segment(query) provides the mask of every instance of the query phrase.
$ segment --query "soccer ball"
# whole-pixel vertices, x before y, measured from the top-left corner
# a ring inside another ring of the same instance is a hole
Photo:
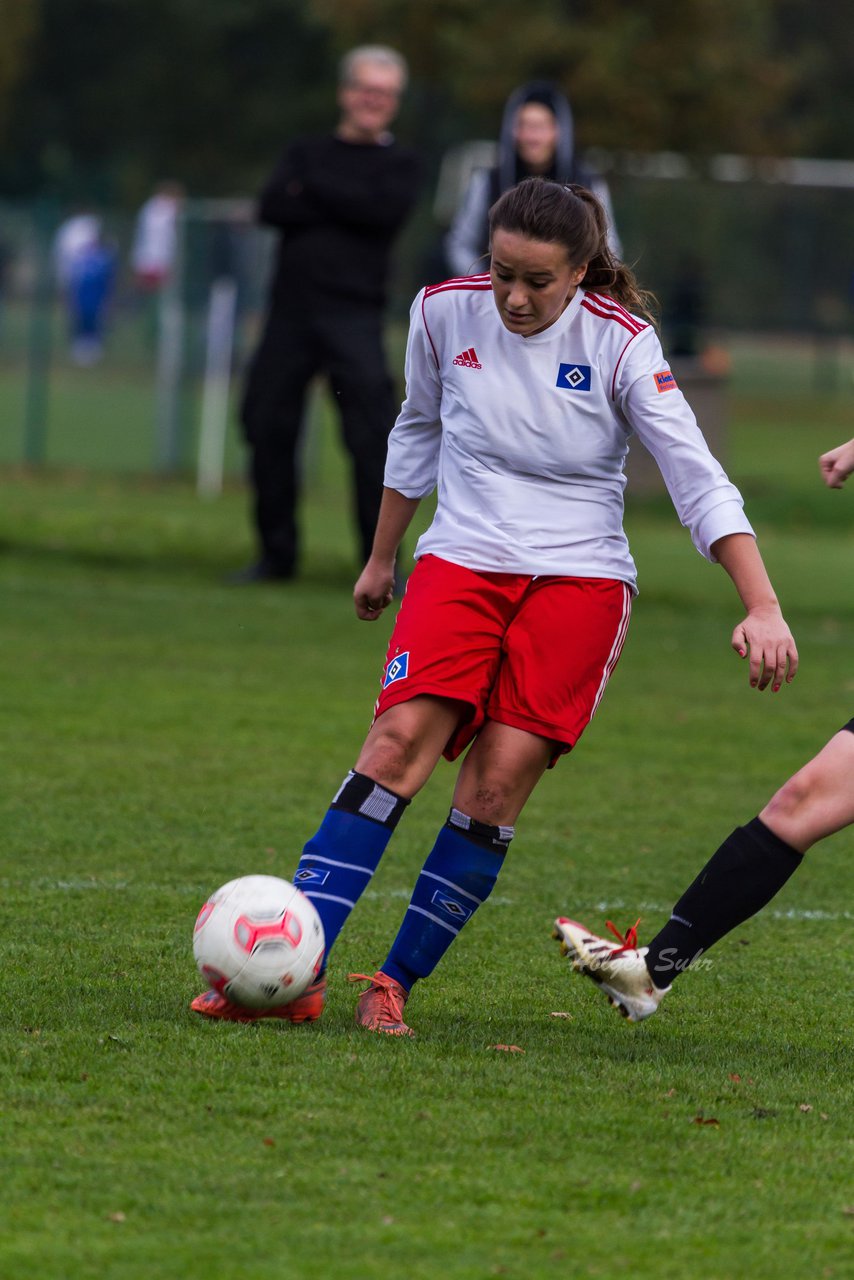
[[[249,875],[230,881],[215,891],[203,905],[195,923],[193,949],[200,972],[209,985],[233,1003],[247,1008],[262,1009],[285,1004],[301,995],[317,975],[322,963],[325,941],[321,920],[312,902],[291,883],[270,875]]]

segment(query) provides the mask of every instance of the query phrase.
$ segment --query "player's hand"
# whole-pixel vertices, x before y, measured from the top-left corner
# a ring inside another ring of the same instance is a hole
[[[362,620],[376,621],[393,599],[394,563],[388,564],[375,563],[372,557],[367,563],[354,587],[354,603],[357,616]]]
[[[833,488],[841,488],[848,476],[854,469],[854,439],[822,455],[819,459],[819,464],[822,476],[827,486]]]
[[[746,617],[735,629],[732,636],[732,646],[741,658],[749,658],[749,675],[751,687],[763,690],[770,684],[773,692],[779,692],[783,684],[791,683],[798,669],[798,655],[795,642],[778,606],[766,605],[751,610]]]

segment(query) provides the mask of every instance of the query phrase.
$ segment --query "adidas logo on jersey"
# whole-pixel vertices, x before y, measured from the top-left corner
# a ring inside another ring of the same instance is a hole
[[[453,365],[481,370],[482,366],[478,361],[476,350],[472,347],[458,355],[453,361]]]

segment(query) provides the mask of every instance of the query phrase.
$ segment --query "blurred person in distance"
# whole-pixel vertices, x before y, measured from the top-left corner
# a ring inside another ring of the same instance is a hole
[[[593,191],[605,209],[609,219],[609,244],[615,254],[620,257],[621,247],[615,228],[609,190],[606,182],[582,164],[576,152],[573,114],[568,99],[555,85],[545,81],[532,81],[517,88],[509,95],[504,108],[498,146],[497,162],[492,168],[475,170],[445,240],[445,252],[451,275],[463,277],[484,269],[483,263],[489,252],[489,210],[501,194],[526,177],[537,176],[565,183],[578,183]]]
[[[130,258],[135,281],[140,292],[148,294],[157,292],[169,278],[175,264],[178,217],[185,198],[185,192],[182,184],[172,181],[163,181],[142,205],[137,215]]]
[[[52,248],[52,258],[55,279],[60,291],[64,292],[68,286],[76,258],[99,236],[101,228],[101,219],[93,210],[83,207],[75,210],[61,222],[54,236]]]
[[[103,355],[107,312],[114,286],[116,270],[116,252],[99,227],[94,239],[79,252],[70,269],[68,285],[68,304],[72,327],[71,346],[71,357],[76,365],[89,366],[99,362]]]
[[[105,238],[101,216],[87,208],[81,208],[70,214],[60,225],[54,237],[52,252],[55,277],[67,315],[71,359],[77,365],[88,366],[98,362],[102,356],[106,309],[115,279],[115,251]]]
[[[340,416],[344,443],[350,455],[361,562],[370,555],[382,493],[387,440],[398,408],[383,348],[383,318],[391,245],[414,207],[421,169],[415,153],[397,143],[390,132],[407,80],[407,65],[399,53],[385,46],[360,46],[346,53],[339,66],[338,125],[329,135],[297,139],[287,146],[259,198],[258,220],[280,232],[263,333],[249,366],[240,416],[249,453],[258,559],[229,579],[238,584],[287,580],[297,573],[300,545],[297,512],[300,494],[299,450],[307,388],[317,373],[327,376]]]

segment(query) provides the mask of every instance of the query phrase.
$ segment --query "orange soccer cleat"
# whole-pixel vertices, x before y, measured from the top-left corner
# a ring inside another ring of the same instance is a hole
[[[275,1018],[293,1023],[317,1021],[323,1012],[326,996],[326,975],[320,975],[300,996],[288,1003],[265,1009],[251,1009],[233,1003],[213,989],[209,989],[194,999],[190,1005],[191,1009],[205,1016],[235,1022],[248,1023],[267,1018]]]
[[[355,1015],[357,1023],[369,1030],[395,1036],[414,1036],[414,1032],[403,1020],[403,1010],[409,994],[403,986],[379,970],[371,977],[366,974],[349,974],[349,982],[366,981],[371,984],[360,996]]]

